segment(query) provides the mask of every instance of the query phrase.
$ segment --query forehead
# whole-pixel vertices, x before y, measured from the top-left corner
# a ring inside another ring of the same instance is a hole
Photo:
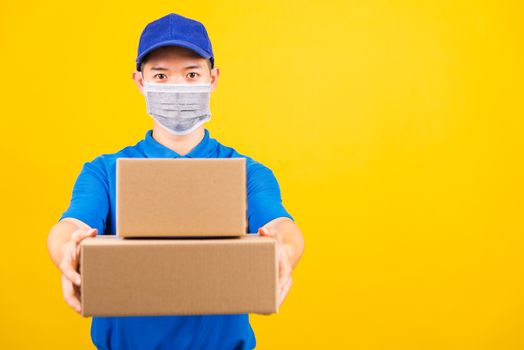
[[[179,63],[185,63],[190,62],[194,64],[201,65],[205,63],[205,59],[199,55],[194,51],[186,48],[175,46],[165,46],[157,49],[151,52],[148,56],[147,60],[146,65],[150,66],[153,64],[157,64],[161,63],[167,65],[171,65]]]

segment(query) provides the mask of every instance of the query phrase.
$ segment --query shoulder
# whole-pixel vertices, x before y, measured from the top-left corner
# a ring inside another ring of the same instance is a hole
[[[255,177],[267,175],[273,175],[272,171],[269,167],[262,163],[249,156],[242,153],[238,152],[235,148],[227,146],[217,142],[218,146],[218,158],[246,158],[246,168],[248,179]]]
[[[136,146],[127,146],[117,151],[112,153],[104,153],[97,156],[89,161],[84,163],[84,168],[93,170],[105,175],[106,176],[111,173],[116,169],[116,160],[119,158],[137,158],[142,157],[139,151]]]
[[[247,186],[248,194],[253,195],[251,194],[267,191],[279,191],[279,187],[278,182],[272,170],[267,166],[261,162],[256,160],[253,158],[237,151],[233,148],[220,144],[219,147],[218,157],[223,158],[246,158],[246,168]]]

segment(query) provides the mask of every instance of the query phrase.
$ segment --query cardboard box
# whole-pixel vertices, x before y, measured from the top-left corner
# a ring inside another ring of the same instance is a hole
[[[188,237],[209,236],[239,236],[247,234],[246,159],[242,158],[196,159],[190,158],[169,158],[165,159],[145,158],[121,158],[117,160],[116,180],[116,234],[123,237],[153,237],[184,236]]]
[[[241,237],[227,238],[129,239],[114,236],[99,236],[83,240],[81,244],[81,259],[80,263],[82,316],[179,315],[222,314],[253,313],[268,314],[277,312],[277,260],[275,240],[269,237],[260,236],[256,234],[249,234]]]

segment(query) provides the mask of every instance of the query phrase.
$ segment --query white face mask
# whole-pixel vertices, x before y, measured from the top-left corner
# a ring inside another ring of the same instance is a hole
[[[209,106],[210,102],[211,87],[211,83],[199,84],[180,84],[152,83],[144,81],[144,87],[143,89],[146,100],[147,113],[163,127],[168,131],[176,135],[186,135],[197,129],[201,125],[211,119],[211,115]]]

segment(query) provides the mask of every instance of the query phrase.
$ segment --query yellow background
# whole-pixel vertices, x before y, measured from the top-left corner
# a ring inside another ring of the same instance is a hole
[[[208,29],[221,73],[218,88],[212,98],[211,136],[272,168],[280,182],[284,203],[302,229],[306,240],[305,254],[294,274],[294,284],[278,316],[251,315],[259,349],[524,349],[524,343],[523,132],[523,7],[520,1],[217,1],[164,1],[8,1],[0,3],[1,128],[0,149],[3,159],[0,181],[3,238],[1,245],[0,344],[1,349],[90,349],[89,322],[71,311],[62,299],[58,272],[47,255],[46,240],[48,231],[68,205],[72,187],[83,163],[102,153],[113,153],[142,139],[153,123],[131,78],[139,35],[147,23],[172,11],[202,21]]]

